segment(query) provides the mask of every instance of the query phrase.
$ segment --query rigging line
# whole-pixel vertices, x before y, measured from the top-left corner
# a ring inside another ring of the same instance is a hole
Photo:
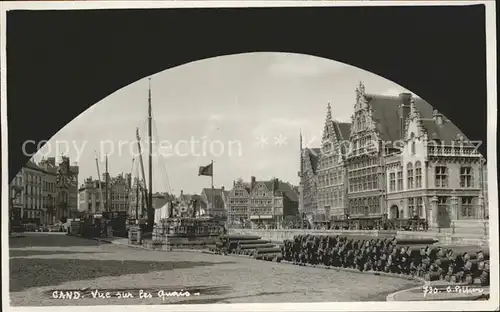
[[[159,162],[158,160],[159,165],[160,169],[161,167],[160,174],[161,172],[163,182],[167,185],[163,185],[165,186],[167,191],[170,192],[171,192],[171,187],[170,182],[168,178],[168,173],[166,170],[166,165],[162,155],[159,153],[158,154]],[[155,137],[155,139],[159,140],[159,136],[156,124],[153,118],[153,126]],[[164,180],[163,179],[166,178],[166,181]]]
[[[163,157],[159,152],[158,154],[160,160],[161,160],[160,164],[162,164],[163,173],[164,173],[167,180],[166,181],[166,187],[169,193],[170,192],[171,194],[171,186],[169,177],[168,172],[166,166],[166,162]],[[156,120],[153,117],[152,119],[153,128],[155,136],[159,143],[159,132],[157,126]]]
[[[167,163],[163,156],[163,155],[160,154],[160,159],[162,160],[163,164],[163,168],[167,182],[167,186],[170,193],[171,193],[172,189],[172,187],[168,171]],[[158,139],[159,141],[159,134],[157,125],[156,121],[154,121],[154,125],[156,133],[157,133]]]

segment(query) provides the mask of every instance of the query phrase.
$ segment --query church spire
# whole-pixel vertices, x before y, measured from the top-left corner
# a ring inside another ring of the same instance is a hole
[[[303,139],[301,131],[301,129],[299,130],[300,136],[300,151],[302,151],[303,147]]]
[[[323,133],[323,139],[326,139],[329,135],[329,128],[332,121],[332,117],[331,106],[329,102],[327,105],[327,111],[324,128]]]

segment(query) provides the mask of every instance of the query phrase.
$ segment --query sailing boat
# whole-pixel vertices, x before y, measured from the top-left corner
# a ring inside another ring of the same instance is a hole
[[[142,155],[142,149],[139,129],[136,129],[136,136],[138,147],[138,157],[141,170],[142,179],[147,190],[146,202],[147,208],[147,226],[144,232],[152,234],[153,243],[160,243],[167,246],[170,250],[169,244],[190,248],[203,246],[211,241],[206,239],[217,237],[223,230],[217,222],[211,218],[194,218],[184,217],[176,218],[174,213],[176,205],[170,195],[166,194],[166,201],[162,207],[154,209],[152,188],[153,184],[152,151],[152,126],[153,120],[152,111],[151,80],[149,77],[148,104],[148,173],[149,183],[146,185],[146,177]],[[186,238],[196,236],[195,242]],[[168,179],[166,172],[165,175]]]

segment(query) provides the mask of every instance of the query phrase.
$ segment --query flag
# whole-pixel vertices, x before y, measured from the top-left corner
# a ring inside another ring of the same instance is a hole
[[[199,169],[199,176],[213,176],[213,165],[212,163],[206,166],[200,166]]]

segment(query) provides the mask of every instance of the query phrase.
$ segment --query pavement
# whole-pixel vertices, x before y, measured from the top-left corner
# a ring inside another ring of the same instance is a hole
[[[418,286],[419,282],[399,278],[291,265],[256,260],[248,258],[176,251],[169,252],[130,248],[123,244],[123,239],[114,239],[112,243],[53,233],[26,233],[25,237],[9,239],[10,273],[10,301],[12,306],[45,306],[162,304],[177,303],[187,304],[226,303],[318,302],[385,301],[388,295],[401,290]]]

